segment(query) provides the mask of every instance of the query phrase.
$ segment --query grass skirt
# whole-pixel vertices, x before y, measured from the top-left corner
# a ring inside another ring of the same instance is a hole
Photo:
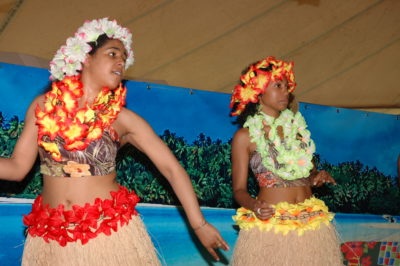
[[[92,239],[84,245],[79,242],[72,242],[63,247],[57,241],[51,241],[47,244],[42,237],[33,237],[28,234],[25,244],[22,262],[22,266],[46,266],[63,266],[67,265],[86,266],[97,265],[95,266],[126,265],[160,265],[155,249],[141,219],[138,215],[133,215],[128,225],[119,228],[117,232],[113,232],[108,236],[104,234],[99,234],[96,238]]]
[[[69,265],[79,266],[124,265],[160,265],[155,249],[143,223],[135,208],[139,199],[134,192],[120,186],[120,190],[110,192],[111,199],[104,199],[96,198],[93,204],[87,203],[83,206],[74,205],[71,210],[64,210],[64,205],[60,204],[55,208],[50,208],[47,204],[43,204],[42,197],[38,196],[32,206],[32,211],[23,218],[24,224],[28,226],[22,262],[23,266],[36,265],[62,266]]]
[[[325,265],[343,265],[342,254],[340,250],[340,245],[333,225],[329,222],[333,217],[323,202],[315,198],[312,198],[298,204],[289,204],[285,202],[279,203],[273,207],[276,211],[273,217],[268,220],[260,220],[250,211],[243,208],[239,209],[234,219],[241,229],[236,243],[232,260],[232,265],[250,265],[254,266],[263,265],[308,265],[322,266]]]

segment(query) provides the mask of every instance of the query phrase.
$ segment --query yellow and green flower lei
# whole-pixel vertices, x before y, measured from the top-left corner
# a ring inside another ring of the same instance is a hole
[[[281,112],[278,118],[271,117],[260,111],[256,114],[248,117],[244,125],[249,131],[252,142],[256,144],[257,150],[261,155],[263,166],[285,180],[293,180],[306,177],[308,176],[313,167],[312,158],[315,151],[315,145],[313,141],[310,137],[311,135],[303,116],[298,112],[295,114],[291,111],[287,109]],[[271,143],[278,153],[276,160],[279,164],[279,167],[275,167],[275,160],[270,156],[269,149]],[[284,138],[282,140],[278,134],[278,128],[282,127]],[[269,136],[265,136],[264,126],[270,126]]]

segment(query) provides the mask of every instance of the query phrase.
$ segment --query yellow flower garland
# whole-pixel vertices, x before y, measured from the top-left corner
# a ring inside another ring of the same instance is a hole
[[[291,231],[297,231],[299,236],[303,235],[306,230],[315,230],[319,228],[321,223],[325,223],[328,227],[330,222],[333,218],[335,214],[328,212],[328,208],[322,200],[313,197],[301,203],[296,204],[292,204],[285,202],[281,202],[271,207],[275,209],[275,214],[270,218],[266,220],[259,220],[252,211],[242,207],[237,210],[237,214],[231,218],[233,219],[240,228],[244,230],[248,230],[255,227],[258,227],[260,231],[269,231],[274,229],[274,233],[281,233],[286,236]]]

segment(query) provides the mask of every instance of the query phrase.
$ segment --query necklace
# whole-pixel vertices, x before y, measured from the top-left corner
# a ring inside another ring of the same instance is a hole
[[[256,144],[257,150],[261,155],[263,166],[285,180],[292,180],[307,177],[313,167],[312,158],[315,151],[315,145],[313,141],[310,137],[311,135],[303,116],[298,112],[295,114],[291,111],[287,109],[281,112],[278,118],[271,117],[260,111],[253,116],[249,116],[244,124],[249,130],[251,141]],[[275,165],[275,161],[270,155],[269,150],[270,144],[276,149],[277,153],[276,161],[279,165],[277,168]],[[266,136],[264,126],[270,126],[268,136]],[[283,140],[278,133],[280,127],[283,132]]]
[[[100,139],[103,133],[104,129],[109,128],[117,117],[122,107],[125,103],[126,88],[121,85],[113,91],[105,87],[99,93],[92,104],[85,103],[85,107],[79,108],[79,99],[83,96],[82,83],[79,75],[75,76],[67,76],[61,81],[52,83],[52,90],[45,94],[44,111],[37,105],[35,113],[37,119],[36,123],[38,126],[38,145],[44,148],[47,152],[51,153],[53,159],[60,162],[62,158],[57,143],[53,142],[56,138],[64,140],[63,146],[66,150],[71,151],[83,150],[93,141]]]

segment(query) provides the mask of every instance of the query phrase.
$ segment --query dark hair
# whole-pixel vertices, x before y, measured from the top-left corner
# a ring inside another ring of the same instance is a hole
[[[259,105],[260,104],[251,102],[246,105],[244,110],[239,114],[237,118],[233,123],[234,124],[238,125],[241,127],[243,127],[243,125],[246,121],[249,116],[252,116],[258,112],[258,107]],[[234,107],[231,109],[235,110],[237,105],[240,103],[235,103]]]
[[[91,42],[87,43],[91,46],[92,50],[87,54],[91,55],[95,54],[98,49],[105,45],[107,41],[112,40],[112,38],[108,37],[107,34],[103,34],[99,36],[96,41]]]

